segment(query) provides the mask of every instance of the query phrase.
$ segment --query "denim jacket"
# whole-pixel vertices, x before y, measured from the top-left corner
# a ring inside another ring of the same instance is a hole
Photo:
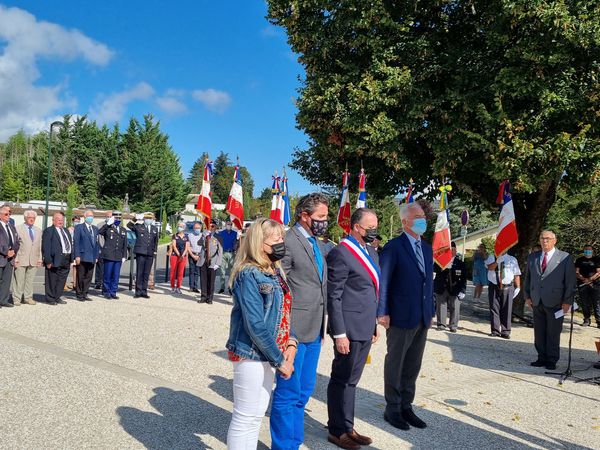
[[[234,304],[231,314],[229,338],[226,345],[227,349],[242,358],[259,361],[267,361],[274,367],[279,368],[284,362],[283,355],[276,343],[277,336],[282,316],[283,296],[283,291],[276,275],[265,273],[256,268],[251,267],[242,270],[237,276],[233,286],[233,296]],[[290,338],[294,334],[290,332]]]

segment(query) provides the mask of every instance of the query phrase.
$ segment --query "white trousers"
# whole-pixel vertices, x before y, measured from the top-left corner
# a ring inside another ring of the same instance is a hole
[[[268,407],[274,383],[275,369],[265,362],[246,360],[233,363],[234,374],[233,386],[234,401],[232,419],[229,426],[227,438],[227,450],[255,450],[257,446],[261,423]]]

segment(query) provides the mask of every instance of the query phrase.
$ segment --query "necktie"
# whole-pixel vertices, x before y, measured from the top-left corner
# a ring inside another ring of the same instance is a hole
[[[320,250],[318,246],[317,238],[313,236],[309,237],[309,239],[312,245],[316,263],[319,275],[321,282],[323,279],[323,263],[322,256]]]
[[[32,228],[30,225],[28,228],[29,235],[32,242],[34,241],[34,235],[32,229]]]
[[[416,241],[415,244],[415,252],[419,266],[419,268],[424,275],[425,273],[425,269],[423,256],[421,248],[420,241]]]
[[[10,227],[8,224],[4,224],[5,229],[7,233],[9,241],[9,248],[12,249],[14,244],[13,237],[11,232]]]
[[[547,267],[547,254],[548,253],[544,252],[543,261],[542,259],[541,267],[542,273],[544,273]]]
[[[66,254],[70,254],[71,252],[71,248],[70,241],[66,232],[65,233],[65,229],[61,227],[59,229],[63,237],[64,241],[65,248],[65,252]]]

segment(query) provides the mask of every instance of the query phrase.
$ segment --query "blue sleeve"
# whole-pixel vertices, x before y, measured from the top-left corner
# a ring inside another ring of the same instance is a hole
[[[377,312],[377,317],[389,315],[389,293],[392,292],[392,277],[394,272],[396,261],[395,252],[391,249],[393,243],[386,245],[380,255],[381,272],[380,287],[380,297]]]
[[[79,228],[79,226],[75,226],[73,236],[73,241],[74,257],[81,257],[83,253],[84,249],[82,247],[80,243],[80,238],[81,232]]]

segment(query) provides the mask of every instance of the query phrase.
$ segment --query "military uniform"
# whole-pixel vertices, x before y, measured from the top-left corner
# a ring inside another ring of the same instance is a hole
[[[124,227],[115,225],[109,225],[106,223],[99,229],[99,233],[104,239],[104,245],[102,250],[103,256],[103,280],[102,291],[104,296],[108,298],[117,298],[116,294],[118,289],[119,276],[122,264],[127,257],[127,232]]]
[[[148,281],[158,246],[158,228],[153,225],[148,225],[129,222],[126,226],[136,234],[136,241],[133,252],[136,258],[136,270],[135,297],[142,297],[149,298],[147,291],[148,289]]]

